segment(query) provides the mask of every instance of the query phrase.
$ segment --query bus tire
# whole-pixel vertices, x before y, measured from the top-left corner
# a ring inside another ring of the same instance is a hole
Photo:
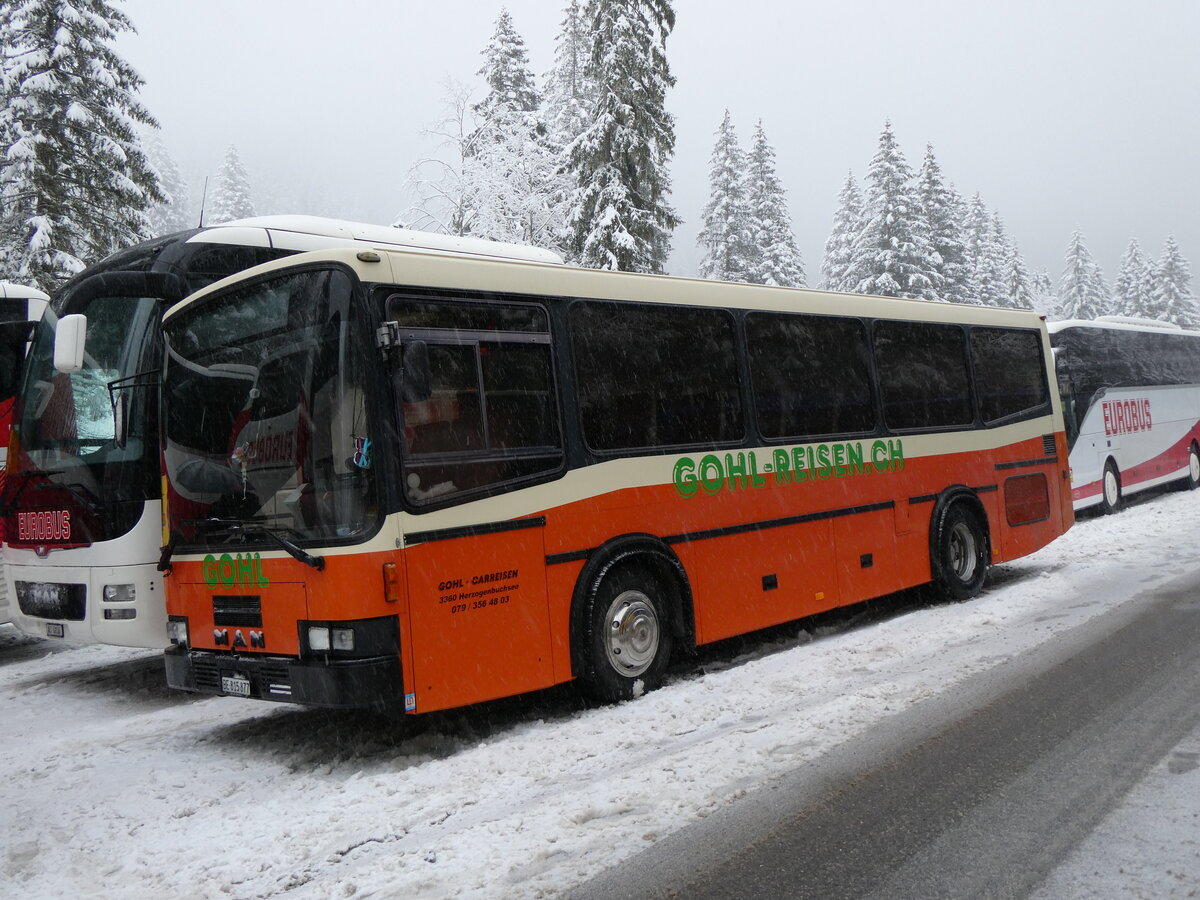
[[[669,590],[642,565],[625,563],[610,571],[590,590],[586,600],[582,625],[579,681],[586,693],[603,702],[615,702],[632,699],[660,686],[674,646]]]
[[[937,518],[932,543],[933,556],[932,563],[934,585],[937,593],[947,600],[958,602],[973,598],[980,592],[985,581],[991,556],[988,538],[979,513],[965,502],[956,501],[942,507]]]
[[[1101,510],[1104,515],[1114,514],[1120,508],[1122,500],[1122,490],[1119,469],[1111,458],[1106,461],[1102,475]]]
[[[1188,455],[1188,470],[1186,476],[1178,483],[1181,490],[1193,490],[1200,486],[1200,451],[1194,442],[1189,446]]]

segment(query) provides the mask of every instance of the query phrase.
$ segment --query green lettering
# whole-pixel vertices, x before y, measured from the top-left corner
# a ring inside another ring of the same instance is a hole
[[[211,586],[215,586],[218,582],[217,575],[217,561],[215,555],[209,554],[204,557],[202,565],[202,571],[203,577],[206,583]]]
[[[861,474],[864,470],[864,466],[863,447],[861,441],[847,446],[848,463],[850,467],[852,474]]]
[[[787,451],[777,447],[773,452],[773,465],[776,484],[784,484],[791,483],[792,479],[792,475],[789,463],[789,455]]]
[[[721,490],[724,484],[724,475],[719,458],[712,454],[708,454],[701,459],[699,466],[699,478],[702,489],[709,494],[716,494]]]
[[[683,457],[675,462],[673,474],[673,482],[678,493],[683,497],[690,497],[695,495],[699,488],[695,474],[695,461],[688,457]]]
[[[725,467],[730,483],[730,488],[736,490],[739,486],[744,489],[748,486],[748,473],[745,453],[738,452],[735,459],[734,454],[725,453]]]
[[[221,555],[218,562],[218,577],[222,585],[230,586],[234,584],[234,562],[232,557],[227,553]]]

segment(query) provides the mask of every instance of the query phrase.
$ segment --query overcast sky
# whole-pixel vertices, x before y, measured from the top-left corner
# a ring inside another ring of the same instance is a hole
[[[1031,268],[1059,277],[1070,234],[1078,227],[1110,282],[1131,236],[1155,259],[1172,232],[1195,269],[1200,265],[1200,60],[1200,4],[1192,0],[1015,0],[988,4],[963,0],[737,0],[675,0],[677,24],[666,49],[677,84],[667,99],[676,120],[677,148],[672,168],[674,206],[684,222],[675,233],[671,273],[693,276],[701,254],[695,242],[708,192],[708,160],[723,111],[728,107],[745,148],[759,118],[774,146],[810,282],[816,283],[824,244],[847,170],[862,181],[886,118],[913,169],[931,142],[945,175],[964,196],[979,193],[1000,214]],[[230,143],[238,147],[256,190],[286,198],[295,210],[387,224],[405,209],[404,183],[412,162],[435,148],[426,131],[440,116],[448,78],[478,86],[477,71],[501,6],[507,6],[539,77],[550,67],[564,0],[339,0],[122,0],[139,34],[122,36],[117,49],[144,77],[143,101],[160,122],[166,147],[191,181],[216,172]]]

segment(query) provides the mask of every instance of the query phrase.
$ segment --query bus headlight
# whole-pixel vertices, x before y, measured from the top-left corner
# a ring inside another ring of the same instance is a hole
[[[136,598],[136,592],[135,585],[131,584],[119,584],[113,585],[104,585],[103,594],[105,602],[133,602]]]
[[[308,631],[308,645],[310,650],[317,652],[329,652],[331,645],[330,627],[326,626],[309,626]]]
[[[347,628],[334,628],[331,630],[332,638],[332,649],[342,651],[353,651],[355,646],[354,635],[354,630]]]
[[[180,617],[170,617],[167,623],[167,635],[171,644],[185,649],[188,645],[188,623],[186,618]]]

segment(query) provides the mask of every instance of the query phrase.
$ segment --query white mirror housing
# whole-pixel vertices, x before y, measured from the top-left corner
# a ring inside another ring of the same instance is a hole
[[[87,324],[87,316],[80,314],[72,314],[61,317],[56,324],[53,363],[56,370],[66,375],[83,369],[84,354]]]

